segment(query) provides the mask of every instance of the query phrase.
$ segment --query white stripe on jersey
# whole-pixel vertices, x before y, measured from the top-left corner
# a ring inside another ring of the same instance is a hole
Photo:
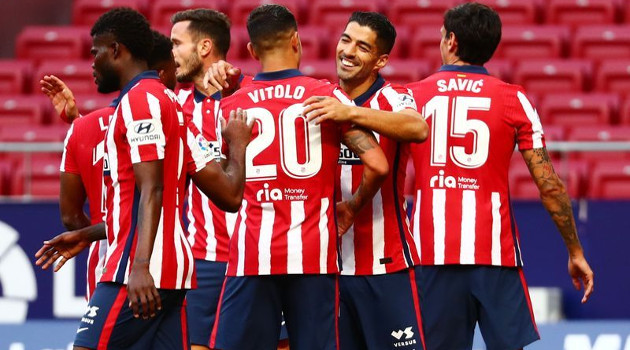
[[[121,106],[119,104],[110,121],[110,126],[107,132],[107,164],[109,165],[109,169],[111,184],[113,191],[112,211],[111,215],[112,219],[112,228],[113,232],[107,232],[107,238],[112,237],[111,245],[108,245],[106,262],[108,262],[112,254],[117,248],[120,231],[120,204],[121,200],[120,195],[120,185],[118,182],[118,154],[114,137],[114,130],[116,129],[118,110]],[[123,259],[119,259],[114,275],[117,274]],[[110,227],[106,222],[106,230]],[[123,240],[122,245],[126,244]],[[107,219],[107,212],[105,216]]]
[[[445,256],[445,223],[446,193],[446,189],[433,189],[433,204],[432,202],[433,210],[434,238],[434,264],[439,265],[444,264]]]
[[[342,103],[346,105],[350,105],[354,106],[355,105],[354,101],[351,100],[343,93],[337,88],[333,91],[334,98],[335,97]]]
[[[147,100],[152,118],[154,121],[158,122],[156,125],[162,126],[161,122],[162,120],[160,104],[159,99],[151,94],[147,92]],[[155,132],[161,136],[160,140],[165,140],[155,144],[156,149],[158,157],[158,159],[164,159],[165,143],[166,138],[164,134],[163,127]],[[132,159],[132,163],[135,163]],[[180,150],[182,149],[180,146]],[[181,172],[181,165],[180,170]]]
[[[193,196],[194,183],[191,182],[189,186],[188,197],[189,208],[188,209],[188,218],[189,222],[187,230],[188,232],[188,240],[191,247],[194,246],[196,234],[197,230],[195,225],[196,221],[192,210]]]
[[[206,194],[201,193],[201,204],[205,223],[204,227],[207,233],[206,242],[206,255],[205,260],[210,261],[216,261],[216,253],[217,241],[215,236],[214,223],[214,216],[209,204],[209,201],[205,195]],[[194,188],[191,187],[191,190],[199,191],[196,187]],[[194,183],[190,185],[195,186]]]
[[[352,225],[342,237],[342,274],[354,274],[356,270],[356,263],[354,251],[354,228]],[[352,165],[341,165],[341,174],[340,179],[342,196],[342,200],[346,201],[352,198]]]
[[[155,237],[154,244],[150,261],[150,271],[151,275],[155,281],[161,281],[162,269],[163,262],[162,259],[162,255],[164,244],[163,223],[164,217],[164,213],[163,208],[161,208],[160,215],[159,223],[158,224],[157,233]],[[179,276],[181,272],[178,265],[177,271]],[[177,282],[177,286],[180,286],[181,282],[179,279]]]
[[[246,222],[247,217],[247,213],[246,209],[248,203],[244,198],[241,207],[241,213],[240,211],[241,220],[239,228],[238,239],[238,255],[237,272],[237,276],[244,276],[245,254],[246,254],[245,249]]]
[[[320,240],[320,273],[325,274],[327,273],[327,266],[328,252],[329,238],[328,221],[327,212],[329,205],[329,198],[321,198],[320,218],[319,222]]]
[[[491,258],[491,264],[497,266],[501,266],[501,227],[502,223],[500,211],[501,206],[500,195],[498,192],[491,192],[492,216],[492,225]]]
[[[184,288],[192,288],[192,278],[195,267],[194,264],[194,258],[191,247],[185,244],[186,240],[186,235],[181,224],[176,223],[175,224],[175,229],[176,237],[178,238],[177,243],[178,245],[182,245],[187,257],[189,264],[189,268],[187,272],[186,284],[185,284]],[[176,209],[176,214],[178,218],[182,218],[181,213],[178,206]]]
[[[460,253],[460,264],[475,264],[476,216],[476,201],[475,192],[471,190],[464,190],[462,193],[462,211],[461,230]]]
[[[229,238],[231,238],[234,232],[235,227],[237,218],[238,217],[238,213],[234,213],[226,212],[225,218],[226,220],[226,227]]]
[[[65,166],[67,154],[67,149],[69,140],[73,132],[73,128],[74,124],[71,124],[71,125],[68,131],[64,140],[64,147],[60,166],[60,170],[61,172],[65,172]]]
[[[258,245],[258,263],[259,275],[266,275],[271,274],[271,247],[273,232],[273,228],[275,220],[275,209],[273,203],[261,203],[262,212],[260,226],[260,233]]]
[[[533,148],[542,148],[543,146],[542,139],[543,131],[539,116],[537,112],[526,97],[522,92],[518,91],[517,96],[524,110],[527,117],[531,123],[533,132],[532,136]]]
[[[122,99],[119,105],[122,111],[122,115],[125,127],[129,127],[133,121],[133,119],[129,99],[129,95],[125,94]],[[141,161],[138,147],[130,147],[131,162],[135,164]],[[114,114],[115,116],[118,114]],[[117,118],[112,118],[115,119]]]
[[[186,101],[188,97],[193,91],[189,89],[180,89],[178,92],[177,99],[179,104],[183,107],[183,106]]]
[[[421,252],[420,219],[421,197],[421,190],[417,190],[416,196],[415,201],[416,199],[414,215],[413,235],[416,248],[421,261],[422,257]]]
[[[379,190],[374,197],[372,201],[372,215],[373,219],[372,223],[373,269],[373,274],[382,274],[386,273],[386,268],[385,264],[381,264],[380,259],[385,257],[385,224],[383,208],[383,203],[381,191]]]
[[[382,89],[382,94],[387,100],[391,107],[393,112],[399,112],[409,107],[409,104],[405,103],[406,104],[401,104],[400,96],[401,94],[394,90],[391,86],[387,86]],[[409,96],[412,96],[411,92],[407,89]],[[413,104],[415,110],[415,101]]]
[[[305,219],[305,210],[303,201],[291,201],[291,222],[290,227],[287,233],[287,274],[303,274],[302,247],[302,224]]]

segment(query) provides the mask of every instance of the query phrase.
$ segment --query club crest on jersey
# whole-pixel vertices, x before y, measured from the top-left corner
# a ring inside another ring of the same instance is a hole
[[[362,165],[362,163],[358,155],[351,150],[345,145],[341,144],[339,157],[338,160],[338,164],[345,165]]]
[[[469,190],[477,190],[481,187],[478,184],[478,180],[473,178],[461,177],[456,178],[452,176],[445,176],[444,170],[440,170],[437,175],[431,177],[430,182],[430,188],[455,188]]]

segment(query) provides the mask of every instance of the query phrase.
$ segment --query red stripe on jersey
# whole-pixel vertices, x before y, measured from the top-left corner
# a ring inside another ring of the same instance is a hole
[[[99,339],[98,350],[106,350],[108,347],[110,338],[117,320],[117,319],[124,304],[127,299],[127,290],[125,286],[121,286],[119,290],[118,294],[109,312],[105,322],[102,329],[103,330]]]

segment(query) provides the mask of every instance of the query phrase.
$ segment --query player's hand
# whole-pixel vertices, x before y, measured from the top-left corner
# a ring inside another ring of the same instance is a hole
[[[593,292],[594,288],[594,274],[584,256],[572,257],[569,258],[568,267],[569,274],[572,278],[572,282],[576,290],[580,290],[584,285],[584,295],[581,301],[582,303],[586,303],[590,297]]]
[[[55,265],[54,270],[56,272],[70,259],[77,255],[91,244],[91,240],[89,240],[87,235],[81,230],[75,230],[62,233],[50,240],[44,242],[43,246],[36,252],[35,257],[37,258],[36,265],[46,269],[53,265],[58,260],[60,261]]]
[[[222,118],[220,119],[222,134],[223,137],[230,147],[237,145],[247,146],[251,139],[251,135],[254,123],[252,117],[249,121],[247,117],[247,112],[239,108],[236,110],[231,111],[226,126],[226,121]]]
[[[56,111],[66,123],[70,123],[80,115],[72,92],[61,79],[53,75],[45,75],[40,82],[41,91],[48,96]]]
[[[149,263],[141,261],[134,260],[128,280],[127,289],[128,294],[129,306],[132,310],[135,318],[141,317],[147,319],[155,316],[157,311],[162,308],[160,295],[155,286],[154,281],[149,271]]]
[[[231,95],[232,93],[240,88],[240,81],[241,72],[240,68],[235,67],[231,64],[223,60],[213,63],[206,73],[203,80],[204,88],[208,91],[212,87],[221,92],[223,97]]]
[[[355,216],[355,212],[348,201],[337,202],[336,208],[337,222],[338,235],[341,236],[347,232],[354,222]]]
[[[351,115],[352,107],[341,103],[338,99],[331,97],[313,96],[305,100],[303,104],[305,108],[303,112],[309,122],[313,121],[317,124],[319,124],[326,120],[331,120],[337,122],[342,122],[351,121],[352,117]]]

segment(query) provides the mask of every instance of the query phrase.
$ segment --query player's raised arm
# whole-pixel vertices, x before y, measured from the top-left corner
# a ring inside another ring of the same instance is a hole
[[[389,167],[387,159],[376,139],[372,133],[361,128],[353,127],[345,132],[343,136],[343,143],[353,152],[358,155],[364,167],[363,172],[362,181],[350,200],[338,203],[337,208],[338,232],[340,236],[347,231],[353,223],[355,216],[365,205],[371,201],[374,196],[379,190],[389,172]]]
[[[335,98],[314,96],[308,99],[303,103],[306,107],[304,113],[309,121],[314,121],[318,124],[326,120],[332,120],[338,122],[349,122],[377,132],[380,134],[398,141],[405,142],[422,142],[428,137],[428,126],[421,114],[416,111],[414,99],[408,96],[408,101],[401,99],[398,103],[402,106],[413,105],[413,108],[403,108],[395,112],[356,106],[345,105]]]
[[[213,161],[208,163],[204,168],[192,175],[192,179],[199,189],[221,209],[226,211],[233,212],[237,211],[240,206],[242,201],[245,181],[245,159],[246,147],[250,140],[253,126],[253,119],[248,122],[246,112],[240,109],[230,112],[229,120],[226,125],[222,125],[222,135],[229,147],[229,154],[226,161],[225,169],[218,163]],[[226,122],[221,117],[222,124]]]
[[[40,82],[41,91],[47,95],[61,119],[68,123],[72,123],[72,121],[80,116],[74,97],[72,92],[61,79],[53,75],[45,75]]]
[[[594,274],[584,256],[583,250],[578,237],[570,199],[563,183],[554,170],[546,148],[544,147],[520,151],[540,192],[542,203],[551,216],[563,239],[569,254],[568,270],[575,288],[579,290],[584,285],[584,294],[582,304],[588,300],[593,291],[594,279]]]

